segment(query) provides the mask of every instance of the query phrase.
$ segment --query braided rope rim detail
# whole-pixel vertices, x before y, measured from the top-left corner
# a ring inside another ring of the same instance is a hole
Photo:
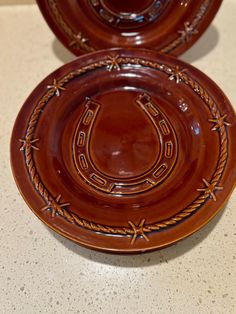
[[[59,9],[55,0],[48,0],[48,4],[50,9],[56,20],[60,26],[65,35],[69,38],[70,42],[70,45],[76,38],[78,34],[73,30],[65,20]],[[195,30],[196,32],[199,25],[207,12],[211,2],[211,0],[205,0],[201,5],[198,12],[193,20],[191,24],[189,22],[189,26],[190,34],[192,33],[193,34]],[[174,51],[175,49],[189,41],[184,36],[180,34],[178,36],[177,38],[172,41],[167,45],[159,50],[161,51],[159,52],[166,53],[170,53]],[[76,43],[79,43],[73,47],[77,50],[80,50],[84,52],[91,52],[95,50],[95,48],[90,45],[89,44],[82,41]],[[177,32],[180,33],[181,31]]]
[[[194,31],[198,32],[197,30],[199,25],[207,12],[208,9],[210,4],[211,0],[205,0],[200,7],[199,10],[191,24],[189,22],[189,25],[190,35],[194,33]],[[180,34],[177,38],[161,49],[160,52],[165,53],[170,53],[174,50],[180,46],[188,42],[187,37]],[[181,33],[181,31],[178,32]]]
[[[53,0],[48,0],[48,3],[49,7],[55,18],[58,23],[66,36],[70,39],[70,41],[69,45],[72,45],[74,41],[74,44],[75,42],[74,48],[82,51],[86,53],[86,52],[90,52],[94,51],[94,48],[90,45],[88,43],[87,37],[85,41],[84,42],[81,33],[80,34],[81,38],[79,40],[78,36],[77,38],[78,34],[74,32],[64,19],[57,6],[56,2]]]
[[[183,83],[190,87],[205,103],[211,114],[214,119],[220,119],[221,114],[215,102],[205,89],[201,85],[186,74],[186,70],[180,71],[176,74],[176,68],[172,68],[168,66],[143,59],[127,57],[114,57],[108,56],[106,59],[84,66],[67,74],[57,81],[57,85],[50,87],[37,104],[32,113],[27,126],[24,142],[24,153],[26,166],[30,177],[35,189],[36,189],[47,204],[41,209],[50,209],[53,217],[56,214],[64,218],[69,222],[89,230],[108,234],[131,235],[137,236],[137,234],[142,235],[172,226],[183,220],[198,210],[210,197],[210,191],[201,192],[199,197],[195,199],[192,203],[180,212],[167,220],[151,224],[143,225],[146,220],[142,221],[142,225],[136,226],[131,222],[128,222],[131,227],[113,227],[95,223],[82,218],[65,208],[69,203],[60,204],[61,195],[54,198],[44,185],[37,171],[33,156],[33,149],[35,148],[31,143],[35,143],[34,133],[43,108],[46,106],[52,97],[56,96],[59,88],[63,90],[68,83],[81,75],[94,70],[104,68],[116,70],[122,65],[138,65],[151,68],[163,72],[169,76],[178,75]],[[220,124],[218,130],[220,145],[219,157],[216,169],[210,181],[212,186],[216,189],[226,166],[228,153],[227,148],[228,144],[226,128],[225,124]]]

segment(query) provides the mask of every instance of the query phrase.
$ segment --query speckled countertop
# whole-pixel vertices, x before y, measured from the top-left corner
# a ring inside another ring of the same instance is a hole
[[[52,232],[33,215],[19,194],[12,177],[9,160],[9,141],[12,127],[18,111],[33,88],[48,74],[62,64],[74,58],[56,39],[45,23],[36,5],[29,0],[23,1],[26,5],[19,5],[21,1],[15,1],[18,5],[3,5],[11,2],[0,0],[0,73],[0,207],[1,211],[0,226],[0,314],[23,313],[102,313],[107,314],[114,313],[131,314],[152,313],[202,313],[225,314],[236,313],[236,191],[223,211],[204,229],[174,246],[154,253],[136,256],[115,256],[94,252],[80,247]],[[182,59],[193,64],[204,71],[217,82],[236,107],[236,49],[235,20],[236,0],[226,0],[213,24],[201,39]]]

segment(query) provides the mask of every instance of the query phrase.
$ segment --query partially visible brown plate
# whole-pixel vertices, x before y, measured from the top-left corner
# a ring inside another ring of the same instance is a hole
[[[115,47],[121,47],[125,48],[134,47],[143,47],[157,50],[163,53],[171,54],[176,56],[182,53],[195,43],[198,38],[202,35],[211,22],[219,8],[222,0],[137,0],[77,0],[72,1],[68,0],[37,0],[39,6],[46,20],[56,35],[69,50],[78,55],[96,50]]]
[[[125,50],[113,49],[85,55],[59,69],[47,77],[33,92],[21,109],[14,127],[11,143],[11,159],[14,176],[22,195],[36,215],[52,229],[70,239],[82,245],[107,252],[126,253],[140,253],[167,246],[191,234],[203,226],[222,208],[229,197],[235,185],[236,175],[236,121],[234,112],[228,100],[218,87],[205,75],[190,65],[170,57],[146,50],[129,49]]]

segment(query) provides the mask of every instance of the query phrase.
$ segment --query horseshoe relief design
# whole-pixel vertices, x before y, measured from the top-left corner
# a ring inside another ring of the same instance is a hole
[[[156,159],[155,163],[146,172],[134,177],[121,178],[109,176],[100,170],[99,169],[94,162],[91,153],[90,140],[94,129],[96,118],[99,114],[102,104],[92,99],[86,99],[84,103],[84,110],[76,128],[73,140],[73,158],[76,169],[79,175],[83,178],[85,182],[92,186],[96,189],[105,193],[121,195],[129,195],[139,193],[153,188],[163,181],[171,172],[176,162],[178,151],[177,139],[173,127],[168,119],[162,111],[157,106],[151,97],[147,94],[141,94],[135,99],[135,103],[155,129],[160,143],[160,152]]]
[[[121,28],[132,29],[138,27],[143,26],[155,20],[161,16],[165,10],[169,3],[169,0],[154,0],[150,1],[146,0],[142,5],[137,1],[134,5],[130,4],[132,9],[130,12],[122,12],[125,5],[118,1],[98,0],[88,0],[89,3],[93,10],[99,18],[114,27]]]

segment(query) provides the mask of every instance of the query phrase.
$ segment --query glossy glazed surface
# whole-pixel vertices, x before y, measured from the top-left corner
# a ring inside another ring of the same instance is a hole
[[[25,103],[18,117],[13,131],[11,145],[11,158],[14,175],[19,188],[25,199],[37,216],[56,231],[82,245],[101,250],[122,253],[137,253],[156,249],[172,244],[197,230],[205,224],[220,210],[232,191],[235,184],[236,174],[235,166],[236,156],[233,152],[235,146],[236,124],[235,115],[229,101],[215,84],[198,70],[180,61],[146,50],[125,50],[113,49],[84,56],[64,66],[49,76],[38,86]]]
[[[122,12],[123,13],[136,13],[144,10],[149,8],[155,1],[156,0],[138,0],[140,1],[133,0],[129,1],[111,0],[103,0],[104,5],[108,7],[109,9],[118,13]],[[100,1],[91,1],[94,6],[96,6],[96,4]]]
[[[191,0],[143,0],[139,1],[95,0],[81,0],[77,1],[61,0],[37,0],[39,6],[46,20],[56,35],[64,44],[69,49],[75,54],[78,55],[100,49],[116,47],[125,47],[123,48],[138,47],[151,48],[161,52],[177,56],[187,50],[202,34],[211,22],[219,8],[222,0],[203,0],[199,1]]]

